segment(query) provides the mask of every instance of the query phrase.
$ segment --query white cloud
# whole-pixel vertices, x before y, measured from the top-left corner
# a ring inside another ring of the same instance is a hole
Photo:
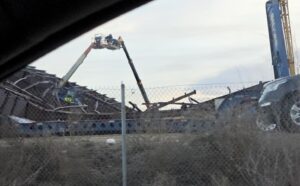
[[[242,83],[240,84],[247,83],[253,83],[261,81],[268,81],[272,79],[273,79],[272,65],[271,67],[267,62],[264,63],[256,63],[249,65],[237,65],[234,67],[229,68],[225,69],[221,72],[210,77],[201,79],[198,83],[202,84],[205,83],[209,83],[213,84],[218,83],[225,83],[223,84],[230,83]]]

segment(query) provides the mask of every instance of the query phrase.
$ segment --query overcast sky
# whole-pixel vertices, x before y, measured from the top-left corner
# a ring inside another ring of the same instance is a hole
[[[77,59],[89,45],[94,34],[98,33],[107,34],[112,33],[115,37],[122,36],[145,87],[191,84],[199,84],[243,82],[255,82],[273,79],[273,75],[265,9],[265,0],[212,0],[208,1],[200,0],[157,0],[117,18],[86,33],[36,61],[33,65],[48,72],[61,77],[65,74]],[[136,85],[135,80],[122,50],[113,51],[105,50],[92,50],[92,51],[70,80],[92,88],[97,87],[114,86],[118,87],[121,81],[129,85]],[[300,0],[289,0],[291,22],[295,45],[300,42]],[[299,55],[299,47],[295,50]]]

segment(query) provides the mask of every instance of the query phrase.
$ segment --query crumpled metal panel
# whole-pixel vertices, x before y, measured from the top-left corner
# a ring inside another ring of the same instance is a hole
[[[85,87],[80,86],[75,83],[67,83],[62,92],[71,89],[76,91],[76,95],[82,104],[83,105],[87,105],[87,107],[77,108],[68,108],[73,106],[76,107],[81,105],[71,105],[60,100],[56,93],[58,84],[61,79],[54,75],[46,73],[45,71],[36,69],[33,67],[27,67],[8,78],[0,84],[0,113],[6,115],[14,115],[37,121],[62,120],[69,120],[73,118],[78,119],[78,115],[80,115],[80,119],[96,119],[111,118],[120,114],[120,103],[111,98],[108,97],[95,91],[90,90]],[[95,110],[95,104],[98,100],[98,106]]]

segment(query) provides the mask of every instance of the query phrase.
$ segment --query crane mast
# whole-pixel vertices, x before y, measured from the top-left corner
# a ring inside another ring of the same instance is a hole
[[[275,79],[283,77],[292,76],[296,75],[296,71],[295,64],[293,46],[293,42],[289,15],[288,0],[268,0],[266,3],[266,11],[267,15],[268,27],[270,42],[271,53]]]
[[[283,29],[285,41],[286,50],[287,52],[288,61],[290,73],[291,77],[292,76],[296,75],[295,65],[294,56],[293,43],[291,30],[289,14],[288,1],[289,0],[279,0],[279,2],[281,10],[281,16]]]

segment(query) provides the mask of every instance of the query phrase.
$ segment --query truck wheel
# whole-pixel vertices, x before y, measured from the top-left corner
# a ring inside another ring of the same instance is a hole
[[[283,109],[281,112],[281,119],[280,119],[283,126],[288,132],[300,132],[300,94],[295,94],[288,96],[283,103],[281,108]]]
[[[262,131],[268,132],[273,131],[277,128],[278,128],[276,122],[272,119],[274,118],[271,118],[269,114],[264,114],[258,113],[256,117],[256,126]]]

